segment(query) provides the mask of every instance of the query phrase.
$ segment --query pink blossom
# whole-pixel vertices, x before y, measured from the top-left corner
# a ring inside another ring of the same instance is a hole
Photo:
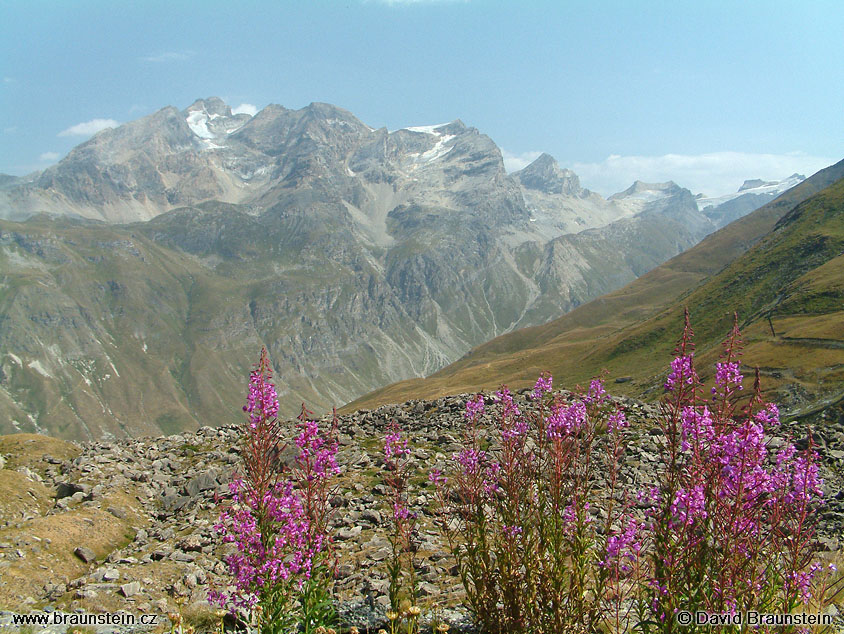
[[[607,426],[609,432],[621,431],[629,426],[629,422],[626,420],[624,412],[619,409],[609,416]]]
[[[553,379],[549,372],[543,372],[537,380],[531,395],[534,400],[538,400],[551,391]]]
[[[593,379],[590,384],[590,386],[586,396],[584,397],[584,401],[587,403],[601,404],[607,398],[605,389],[603,383],[600,379]]]
[[[443,484],[447,482],[447,477],[443,476],[441,471],[437,469],[433,469],[429,474],[428,479],[431,482],[436,485]]]
[[[556,403],[552,406],[552,410],[546,420],[546,434],[549,439],[557,439],[578,433],[585,424],[587,419],[587,413],[585,403],[581,401],[578,401],[568,406],[561,403]]]
[[[690,490],[682,488],[676,492],[674,500],[671,505],[671,512],[675,519],[681,524],[693,523],[696,519],[705,519],[708,515],[705,509],[704,494],[703,485],[698,485]]]
[[[619,534],[613,534],[608,537],[606,547],[606,554],[603,560],[599,562],[599,566],[606,567],[617,565],[620,571],[625,572],[630,570],[629,564],[624,562],[625,559],[631,562],[635,561],[641,549],[641,543],[638,537],[638,533],[640,526],[635,519],[630,518],[624,531]]]
[[[518,535],[522,534],[523,530],[522,527],[515,525],[506,525],[506,524],[502,526],[502,532],[510,539],[514,539]]]
[[[477,421],[484,412],[484,398],[483,394],[477,394],[466,403],[466,410],[464,414],[465,418],[471,421]]]
[[[692,355],[676,357],[671,363],[671,370],[664,386],[666,391],[673,391],[678,385],[693,385],[697,378],[693,366]]]
[[[756,421],[765,426],[778,426],[780,421],[779,416],[779,411],[777,405],[773,403],[767,403],[765,408],[756,413],[754,417]]]
[[[740,372],[740,364],[736,362],[718,362],[716,365],[716,372],[715,381],[717,386],[724,388],[734,388],[739,390],[743,389],[742,384],[743,376]]]

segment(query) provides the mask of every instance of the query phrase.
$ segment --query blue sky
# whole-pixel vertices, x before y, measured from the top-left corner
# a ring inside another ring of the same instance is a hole
[[[619,1],[351,0],[155,2],[3,0],[0,11],[0,172],[22,175],[53,164],[100,127],[135,119],[170,104],[184,109],[198,97],[219,96],[232,106],[276,103],[295,109],[320,100],[346,108],[367,124],[391,129],[460,119],[491,137],[504,151],[508,169],[518,168],[544,150],[577,172],[585,185],[606,195],[627,187],[633,180],[658,181],[672,179],[696,192],[719,194],[735,190],[745,178],[778,179],[800,170],[807,175],[844,157],[844,65],[841,61],[844,13],[840,0],[807,2]]]

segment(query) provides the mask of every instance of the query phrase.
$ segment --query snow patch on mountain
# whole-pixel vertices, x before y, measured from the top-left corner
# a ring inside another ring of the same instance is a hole
[[[440,137],[436,144],[429,150],[421,154],[419,158],[426,163],[434,161],[448,153],[452,149],[453,145],[449,146],[445,145],[450,141],[455,138],[455,135],[445,135]]]
[[[190,112],[186,118],[186,121],[191,130],[199,137],[205,139],[214,139],[215,135],[208,129],[207,124],[209,120],[209,116],[207,112],[198,110]]]
[[[401,128],[404,130],[412,132],[430,134],[435,134],[439,135],[440,133],[435,131],[450,124],[444,123],[440,124],[428,126],[420,126]]]
[[[796,173],[780,181],[763,181],[759,179],[750,180],[746,180],[736,193],[713,197],[701,196],[697,198],[698,210],[702,210],[708,207],[716,207],[729,201],[747,194],[762,195],[770,195],[777,196],[805,180],[805,176]]]

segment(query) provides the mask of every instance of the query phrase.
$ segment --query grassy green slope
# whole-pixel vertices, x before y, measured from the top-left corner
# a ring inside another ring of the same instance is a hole
[[[682,325],[682,306],[689,306],[704,366],[717,358],[719,339],[728,332],[733,311],[738,311],[748,343],[744,361],[763,367],[768,386],[779,389],[781,400],[798,402],[826,397],[843,387],[844,347],[841,342],[844,320],[840,290],[844,273],[841,254],[842,197],[844,161],[825,169],[762,208],[706,238],[703,242],[621,289],[582,306],[553,322],[501,336],[471,351],[466,357],[425,379],[406,381],[382,388],[347,405],[345,409],[367,408],[385,403],[493,388],[503,383],[518,387],[530,384],[541,370],[550,370],[566,386],[585,381],[606,369],[615,377],[630,376],[634,380],[617,386],[619,391],[642,397],[655,396]]]

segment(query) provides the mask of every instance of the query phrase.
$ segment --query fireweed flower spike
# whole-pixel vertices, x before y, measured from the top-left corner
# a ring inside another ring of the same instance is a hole
[[[391,619],[391,632],[398,631],[398,618],[403,620],[408,616],[401,605],[406,602],[410,605],[415,605],[417,594],[415,566],[416,534],[416,513],[410,511],[408,504],[408,457],[410,453],[407,440],[403,438],[399,425],[392,421],[385,436],[384,452],[385,462],[385,471],[384,480],[390,491],[391,512],[393,529],[390,536],[391,556],[387,562],[389,581],[389,595],[391,610],[388,615],[392,614],[396,617]],[[418,631],[416,617],[407,617],[406,630],[411,634]],[[429,479],[436,484],[440,477],[439,472],[432,472]],[[483,412],[483,396],[479,400],[481,407],[474,412]]]
[[[544,371],[537,380],[531,395],[534,400],[540,400],[547,393],[551,392],[553,379],[550,373]]]
[[[734,396],[741,390],[743,378],[740,372],[741,337],[736,325],[724,345],[721,362],[716,365],[714,400],[707,405],[696,399],[696,379],[688,351],[691,341],[688,324],[666,386],[673,393],[663,407],[669,421],[679,421],[679,426],[663,425],[665,453],[676,447],[657,493],[648,496],[653,503],[649,532],[654,548],[646,554],[651,566],[651,618],[658,622],[679,610],[733,613],[748,609],[789,612],[808,597],[807,585],[812,582],[814,571],[808,549],[812,532],[810,506],[820,501],[821,491],[816,454],[810,448],[798,455],[789,443],[770,459],[764,437],[768,429],[778,423],[779,413],[775,405],[762,402],[758,381],[749,407],[739,413]]]
[[[259,629],[262,634],[275,634],[285,632],[297,623],[303,624],[307,633],[333,619],[333,607],[326,600],[326,549],[331,543],[325,531],[326,489],[323,485],[326,478],[337,472],[334,456],[337,444],[323,437],[315,422],[302,418],[296,443],[300,450],[294,480],[282,480],[276,465],[279,444],[278,403],[266,350],[262,350],[256,370],[251,373],[245,411],[248,416],[243,428],[243,447],[244,477],[235,476],[230,486],[231,505],[222,511],[215,529],[225,543],[235,544],[237,551],[225,559],[236,590],[231,594],[215,591],[209,592],[209,600],[245,620],[251,615],[261,614]]]
[[[484,412],[485,408],[484,398],[483,394],[478,394],[466,403],[466,410],[464,415],[467,420],[473,421],[477,421]]]

